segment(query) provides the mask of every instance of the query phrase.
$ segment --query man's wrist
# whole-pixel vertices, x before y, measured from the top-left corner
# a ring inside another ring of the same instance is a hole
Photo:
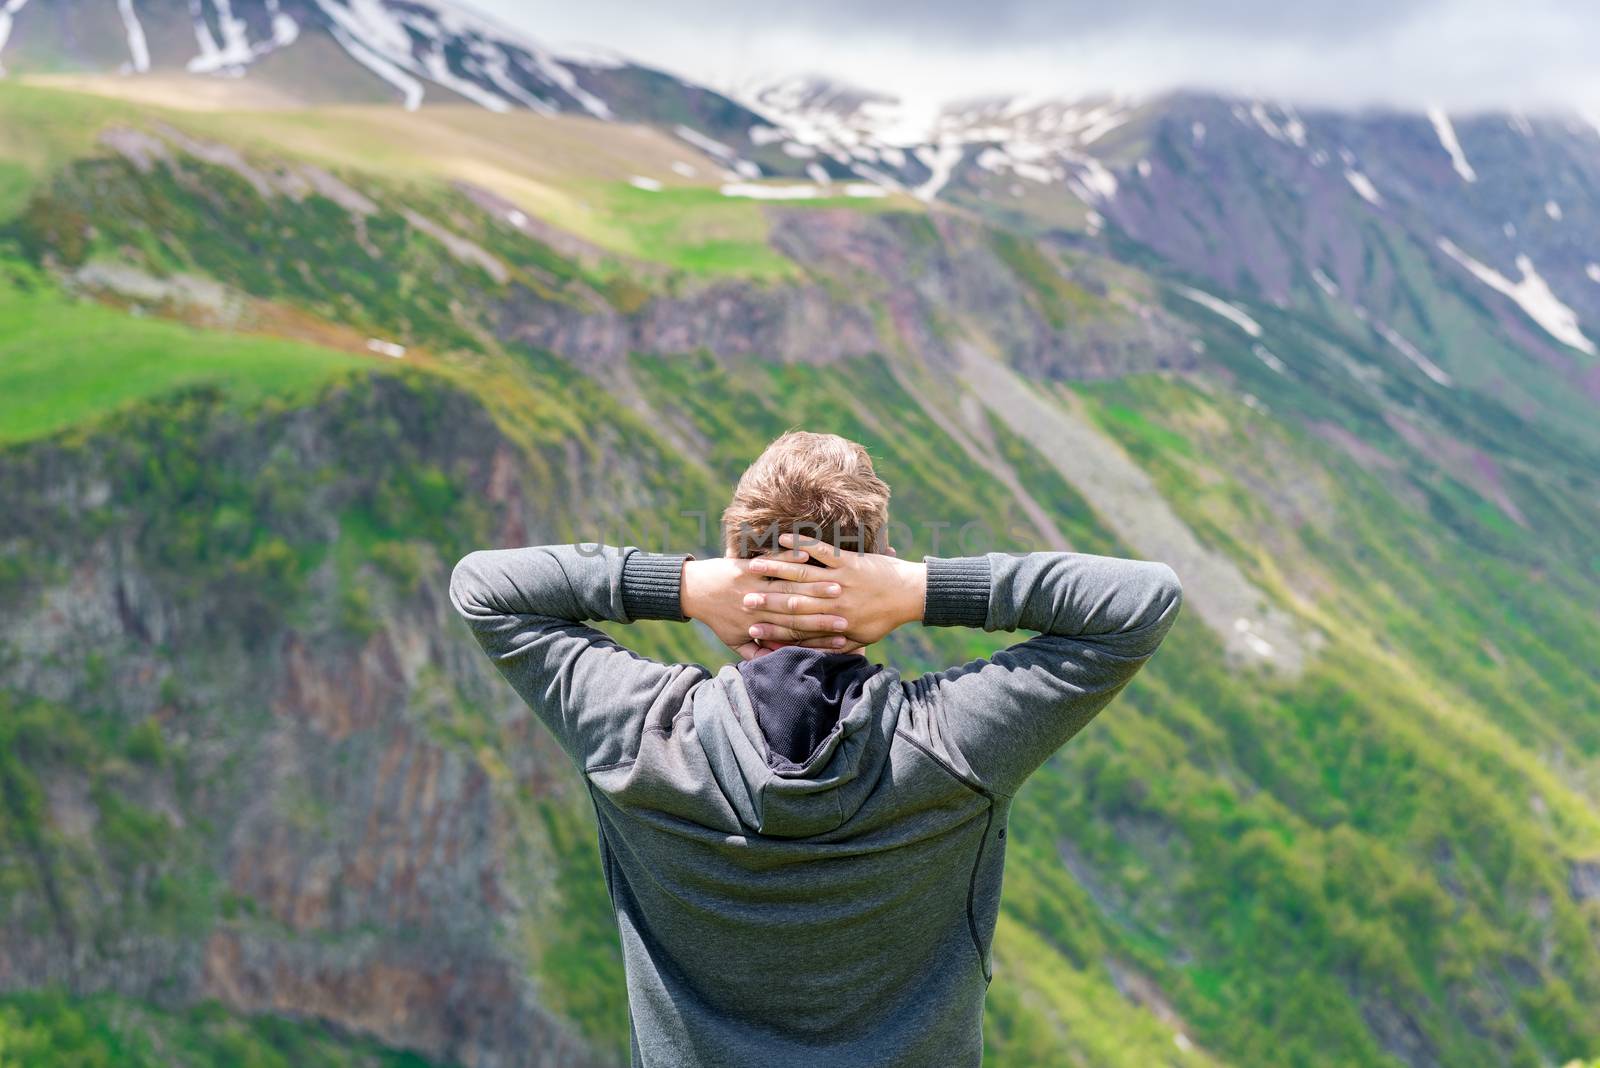
[[[708,622],[726,607],[734,592],[734,582],[739,574],[736,564],[727,558],[715,557],[701,560],[690,556],[684,560],[680,574],[680,601],[684,618],[704,622]]]
[[[922,621],[925,612],[927,585],[927,569],[925,563],[910,561],[899,561],[899,595],[897,601],[896,626]]]
[[[986,556],[951,558],[927,557],[924,561],[927,577],[923,623],[927,626],[960,626],[981,628],[987,625],[992,576],[991,564]]]
[[[710,561],[700,561],[690,557],[683,560],[680,575],[680,603],[683,616],[691,620],[700,619],[706,603],[702,579],[705,564]]]
[[[685,618],[682,601],[682,572],[686,558],[680,555],[656,554],[635,549],[627,554],[623,566],[621,595],[624,614],[630,620],[657,619],[680,620]]]

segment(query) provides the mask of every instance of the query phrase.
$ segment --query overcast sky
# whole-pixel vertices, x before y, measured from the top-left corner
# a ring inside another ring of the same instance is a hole
[[[1309,103],[1439,105],[1464,110],[1481,107],[1600,111],[1600,0],[801,0],[789,3],[754,0],[465,0],[552,47],[589,43],[713,85],[799,73],[820,73],[922,102],[993,93],[1065,93],[1102,90],[1142,93],[1179,86],[1211,88]]]

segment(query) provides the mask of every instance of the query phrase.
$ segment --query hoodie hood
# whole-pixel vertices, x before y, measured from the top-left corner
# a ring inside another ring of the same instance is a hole
[[[856,655],[790,647],[720,671],[711,685],[701,687],[692,704],[695,729],[719,786],[747,827],[766,836],[797,838],[826,833],[846,823],[871,794],[888,755],[904,695],[897,674]]]

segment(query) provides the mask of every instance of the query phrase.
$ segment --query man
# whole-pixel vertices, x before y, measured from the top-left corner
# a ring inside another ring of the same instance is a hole
[[[1180,583],[1167,566],[1061,552],[902,561],[883,544],[889,494],[862,447],[835,436],[795,432],[776,440],[742,477],[723,522],[727,557],[705,561],[612,548],[543,547],[471,553],[454,569],[451,596],[490,658],[582,769],[599,819],[601,858],[624,949],[635,1066],[972,1066],[982,1062],[981,1028],[1011,799],[1027,777],[1120,691],[1160,644],[1180,608]],[[912,623],[1040,632],[991,658],[909,680],[858,650]],[[743,659],[713,674],[698,665],[661,665],[625,650],[584,621],[702,620]]]

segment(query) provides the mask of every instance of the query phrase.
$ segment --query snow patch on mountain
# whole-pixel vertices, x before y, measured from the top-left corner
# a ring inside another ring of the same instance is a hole
[[[915,153],[918,160],[928,167],[931,177],[913,190],[913,195],[923,201],[931,201],[948,182],[955,166],[960,162],[964,154],[962,147],[957,144],[941,144],[937,146],[919,146]]]
[[[1129,117],[1124,113],[1111,113],[1097,120],[1078,134],[1078,143],[1085,145],[1095,142],[1111,131],[1125,124]]]
[[[1280,126],[1269,113],[1264,103],[1257,101],[1250,104],[1248,110],[1249,117],[1272,139],[1287,144],[1294,144],[1295,140],[1286,129]],[[1301,126],[1297,132],[1300,146],[1304,144],[1304,130]]]
[[[613,117],[610,107],[601,99],[581,87],[573,73],[553,57],[539,49],[532,49],[530,53],[537,71],[573,99],[590,114],[599,119],[608,120]]]
[[[2,51],[9,39],[14,23],[14,17],[26,4],[29,0],[5,0],[0,5],[0,51]],[[0,64],[0,74],[4,71],[3,64]]]
[[[1438,247],[1481,281],[1515,301],[1532,320],[1558,341],[1590,355],[1597,355],[1596,345],[1582,331],[1576,313],[1557,298],[1545,280],[1538,274],[1528,255],[1518,254],[1516,264],[1523,277],[1515,283],[1499,272],[1468,255],[1447,238],[1439,238]]]
[[[1118,190],[1118,182],[1114,174],[1096,159],[1085,156],[1078,161],[1082,168],[1077,180],[1092,198],[1103,200],[1114,199]]]
[[[1589,262],[1585,268],[1585,274],[1589,279],[1597,284],[1600,284],[1600,264]]]
[[[196,0],[191,6],[191,18],[199,54],[189,60],[187,68],[190,72],[202,74],[223,72],[236,74],[254,58],[247,27],[244,21],[233,15],[230,0],[212,0],[211,7],[222,39],[220,44],[212,34],[210,23],[206,18],[203,0]]]
[[[536,113],[548,116],[558,114],[558,109],[547,101],[531,92],[519,84],[511,77],[509,63],[504,52],[497,49],[489,49],[481,58],[484,72],[502,93]]]
[[[1252,346],[1252,353],[1268,368],[1281,375],[1287,375],[1287,369],[1283,361],[1262,344],[1257,343]]]
[[[673,127],[675,135],[688,143],[712,156],[725,161],[733,159],[736,154],[731,147],[682,124]]]
[[[1178,284],[1174,289],[1178,294],[1195,303],[1232,322],[1252,338],[1260,338],[1263,332],[1261,326],[1242,309],[1233,304],[1194,288]]]
[[[1380,195],[1371,181],[1364,173],[1353,169],[1345,169],[1344,175],[1349,184],[1363,199],[1376,206],[1381,206],[1383,202]]]
[[[188,0],[190,22],[197,53],[185,64],[190,73],[241,77],[255,60],[296,43],[306,25],[324,29],[351,59],[397,90],[408,111],[419,107],[430,83],[495,112],[520,107],[552,115],[568,102],[600,119],[613,118],[609,104],[584,88],[567,63],[598,71],[623,64],[618,58],[593,53],[564,61],[486,17],[445,5],[405,0],[305,0],[307,10],[295,18],[282,9],[282,0],[263,0],[267,16],[266,34],[252,39],[252,25],[234,9],[240,0]],[[150,70],[149,52],[138,12],[145,0],[117,0],[132,60],[124,69],[138,74]],[[20,9],[28,0],[0,0],[0,45],[9,29],[9,14]]]
[[[933,110],[915,107],[898,99],[815,78],[792,78],[773,83],[732,87],[729,94],[765,120],[761,140],[782,143],[785,152],[800,159],[820,155],[887,189],[907,189],[924,201],[936,200],[968,154],[982,170],[998,175],[1011,174],[1037,184],[1067,184],[1078,197],[1093,203],[1115,196],[1116,177],[1083,149],[1130,121],[1134,111],[1132,101],[1118,97],[1071,100],[1013,97],[951,103]]]
[[[148,72],[150,65],[150,55],[142,24],[133,7],[132,0],[118,0],[118,9],[123,23],[130,56],[130,70],[139,73]]]
[[[401,92],[405,110],[414,111],[419,108],[424,97],[424,90],[421,82],[392,62],[367,47],[340,26],[334,25],[330,31],[335,41],[355,60]]]
[[[251,63],[268,54],[291,45],[299,38],[300,26],[296,20],[281,10],[279,0],[265,0],[271,36],[252,41],[248,22],[233,11],[232,0],[191,0],[190,17],[198,53],[187,61],[186,68],[192,74],[242,77]],[[133,61],[128,69],[141,74],[149,70],[149,54],[142,27],[133,0],[117,0]],[[221,39],[213,35],[206,11],[208,2]]]
[[[737,177],[748,179],[756,179],[761,177],[761,169],[751,161],[741,159],[732,147],[684,125],[679,124],[672,129],[676,136],[727,165]]]
[[[751,183],[729,183],[723,185],[720,190],[722,196],[769,200],[795,200],[814,199],[821,195],[821,190],[815,185],[804,184],[782,185],[762,185]]]
[[[503,113],[510,110],[511,105],[502,97],[485,89],[476,82],[456,75],[442,51],[435,49],[425,53],[422,60],[425,72],[431,80],[463,96],[490,111]]]
[[[1253,621],[1243,616],[1235,620],[1235,630],[1250,651],[1263,658],[1270,658],[1275,654],[1272,645],[1255,633]],[[1179,1031],[1175,1036],[1175,1043],[1181,1051],[1192,1047],[1192,1043]]]
[[[1544,210],[1546,214],[1551,220],[1560,221],[1563,217],[1563,213],[1559,204],[1553,200],[1547,200],[1544,206]]]
[[[1450,119],[1442,109],[1435,107],[1427,111],[1428,117],[1434,128],[1442,146],[1449,155],[1454,169],[1463,180],[1470,183],[1477,181],[1477,174],[1465,156]]]
[[[273,43],[275,47],[282,48],[292,44],[299,38],[299,25],[296,20],[281,10],[280,0],[268,0],[268,7],[273,33]]]
[[[1384,323],[1375,321],[1374,325],[1379,334],[1392,346],[1404,355],[1428,377],[1441,386],[1449,387],[1454,384],[1447,372],[1440,368],[1405,337]]]

